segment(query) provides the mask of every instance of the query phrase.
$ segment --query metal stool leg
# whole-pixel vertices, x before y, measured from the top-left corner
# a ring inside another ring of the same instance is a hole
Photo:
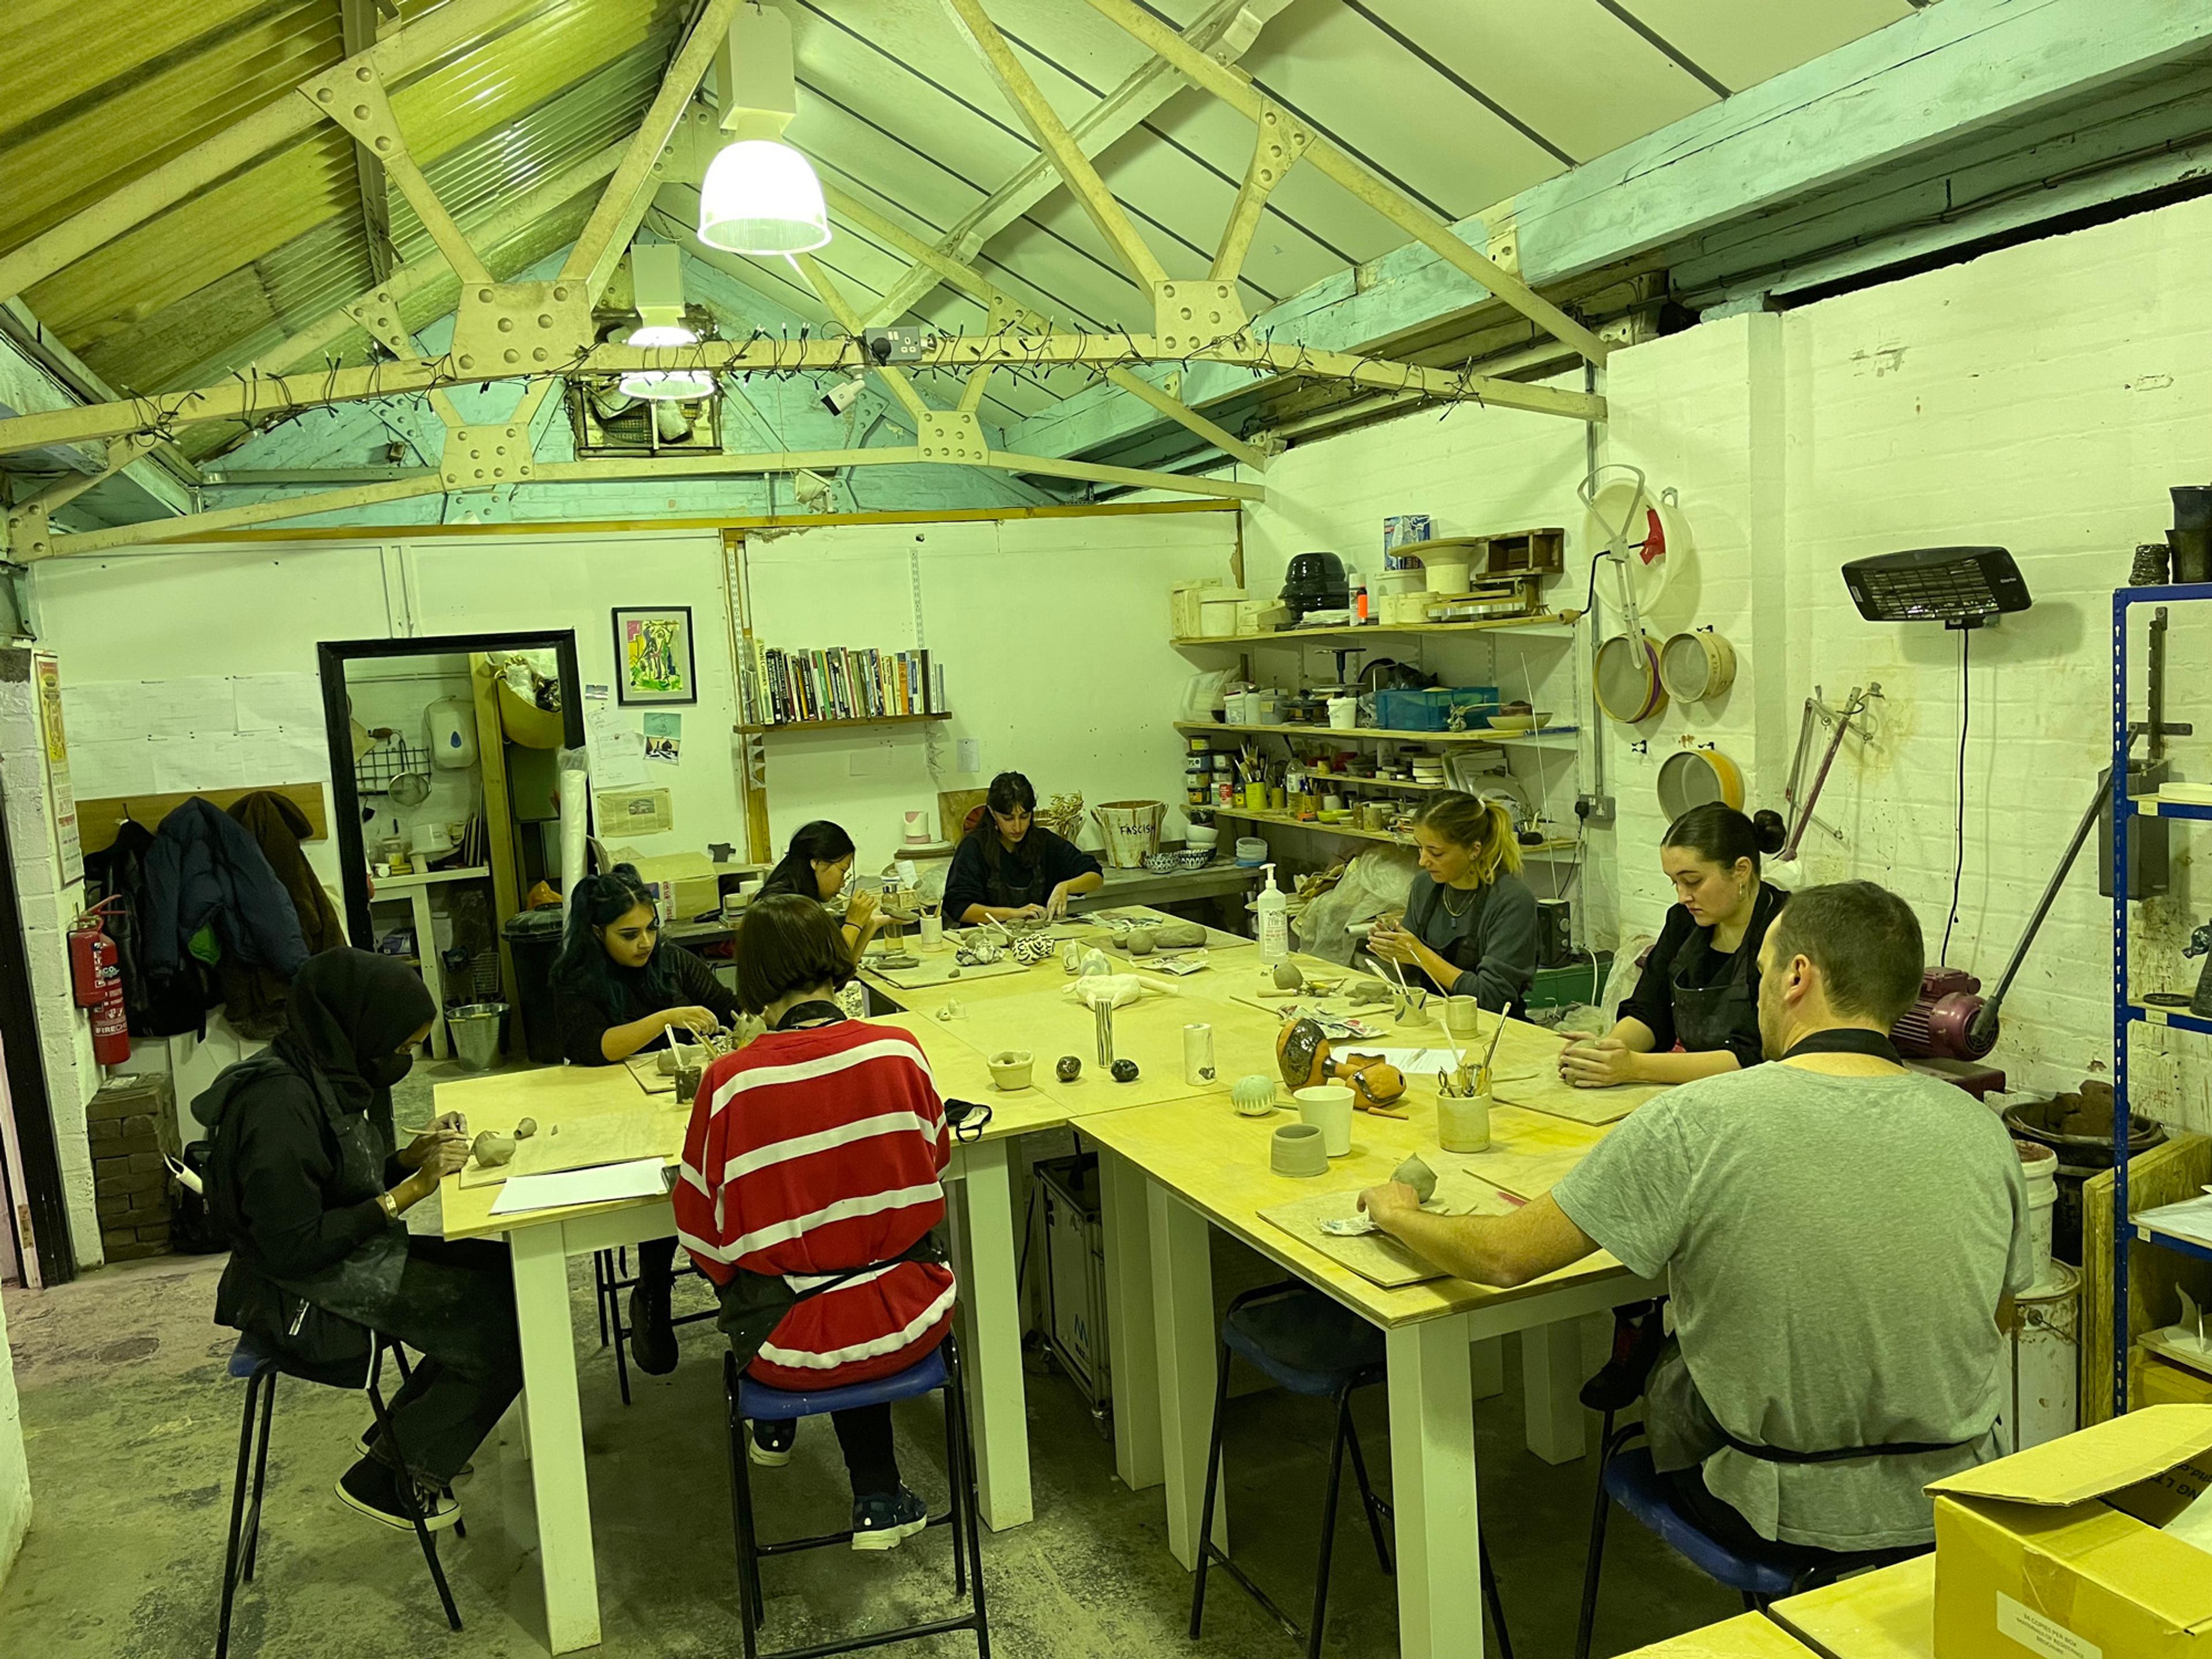
[[[1386,1575],[1393,1574],[1395,1570],[1383,1522],[1389,1514],[1389,1507],[1375,1493],[1366,1465],[1356,1424],[1351,1414],[1349,1394],[1345,1401],[1345,1425],[1352,1467],[1380,1565]]]
[[[953,1411],[952,1396],[949,1388],[942,1398],[946,1414],[945,1431],[946,1468],[951,1495],[949,1504],[956,1600],[966,1598],[966,1532],[961,1507],[962,1480],[961,1455]]]
[[[592,1253],[593,1288],[599,1329],[599,1346],[606,1347],[609,1339],[607,1296],[607,1272],[611,1252],[601,1250]]]
[[[382,1359],[387,1346],[381,1336],[374,1336],[373,1341],[369,1375],[366,1389],[380,1435],[391,1448],[400,1471],[396,1485],[403,1509],[410,1517],[451,1629],[457,1632],[464,1627],[439,1558],[434,1540],[416,1504],[412,1479],[401,1442],[387,1411],[380,1387]]]
[[[945,1340],[948,1415],[957,1429],[960,1468],[954,1484],[955,1531],[965,1531],[973,1578],[972,1602],[979,1659],[990,1659],[990,1646],[981,1540],[980,1504],[971,1424],[968,1415],[964,1379],[954,1336],[949,1332]]]
[[[1338,1411],[1333,1439],[1322,1515],[1320,1547],[1316,1571],[1315,1590],[1307,1638],[1307,1659],[1320,1659],[1326,1617],[1335,1523],[1339,1504],[1346,1444],[1350,1427],[1349,1390],[1340,1390],[1337,1399]]]
[[[1587,1555],[1584,1583],[1579,1611],[1574,1659],[1589,1659],[1593,1633],[1607,1518],[1611,1504],[1605,1482],[1606,1468],[1616,1448],[1613,1412],[1607,1412],[1604,1416]]]
[[[272,1368],[268,1371],[262,1393],[261,1417],[252,1479],[251,1499],[246,1510],[241,1577],[248,1583],[252,1580],[258,1557],[258,1541],[270,1440],[273,1421],[273,1408],[279,1373]]]
[[[1200,1637],[1211,1559],[1213,1552],[1212,1534],[1218,1486],[1222,1468],[1225,1408],[1230,1383],[1231,1352],[1225,1343],[1219,1345],[1217,1385],[1209,1441],[1209,1451],[1201,1512],[1201,1526],[1197,1543],[1197,1562],[1188,1634],[1193,1640]]]
[[[264,1364],[251,1373],[243,1407],[215,1659],[226,1659],[234,1611],[236,1586],[240,1581],[255,1434],[257,1405],[263,1398],[262,1385],[265,1380],[273,1382],[274,1367]],[[258,1500],[254,1519],[258,1528]]]
[[[758,1626],[765,1617],[744,1437],[747,1431],[739,1407],[740,1381],[734,1353],[724,1353],[726,1428],[732,1489],[732,1514],[738,1570],[742,1642],[744,1659],[756,1659],[758,1645]]]
[[[622,1292],[618,1286],[611,1285],[608,1294],[608,1306],[611,1339],[614,1348],[620,1397],[625,1407],[631,1404],[631,1393],[627,1365],[627,1341],[629,1331],[623,1322],[623,1311],[621,1301]]]
[[[1509,1630],[1489,1552],[1486,1544],[1479,1545],[1479,1562],[1481,1588],[1497,1641],[1500,1659],[1513,1659]]]

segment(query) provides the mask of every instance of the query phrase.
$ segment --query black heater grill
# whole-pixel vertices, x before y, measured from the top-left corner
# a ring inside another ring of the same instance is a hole
[[[1841,574],[1863,617],[1877,622],[1939,621],[1950,629],[1972,629],[2000,614],[2027,610],[2032,603],[2021,573],[2008,550],[1995,546],[1965,546],[1917,550],[1864,558],[1844,564]]]

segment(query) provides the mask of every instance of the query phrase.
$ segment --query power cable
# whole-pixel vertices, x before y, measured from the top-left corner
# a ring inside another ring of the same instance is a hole
[[[1970,720],[1971,688],[1969,672],[1969,647],[1973,629],[1963,628],[1959,630],[1960,638],[1960,714],[1956,768],[1956,814],[1954,836],[1954,871],[1949,907],[1938,964],[1948,966],[1948,948],[1958,915],[1963,871],[1964,823],[1966,803],[1966,762]]]

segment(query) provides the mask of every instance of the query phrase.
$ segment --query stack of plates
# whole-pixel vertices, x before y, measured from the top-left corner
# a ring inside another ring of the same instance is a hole
[[[1410,762],[1413,781],[1424,784],[1442,785],[1444,781],[1444,762],[1440,758],[1413,757]]]

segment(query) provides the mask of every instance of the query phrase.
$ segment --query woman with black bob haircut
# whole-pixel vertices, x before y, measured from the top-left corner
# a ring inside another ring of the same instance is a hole
[[[458,1114],[439,1118],[402,1148],[395,1139],[391,1090],[405,1076],[437,1011],[420,976],[402,962],[371,952],[341,947],[311,957],[289,987],[286,1027],[267,1050],[227,1068],[192,1104],[210,1137],[205,1188],[210,1218],[232,1247],[216,1294],[216,1321],[244,1332],[294,1374],[360,1387],[374,1331],[427,1355],[390,1402],[391,1436],[364,1438],[361,1455],[337,1480],[337,1497],[356,1511],[395,1528],[451,1527],[459,1513],[447,1489],[522,1386],[508,1253],[502,1245],[410,1233],[399,1216],[430,1195],[468,1157],[469,1139]]]
[[[793,833],[784,856],[769,873],[755,899],[785,891],[829,904],[836,898],[852,869],[857,848],[849,834],[834,821],[818,820],[805,823]],[[874,893],[856,885],[848,902],[842,929],[853,959],[856,962],[884,921]]]
[[[984,820],[965,836],[956,851],[945,879],[943,913],[951,924],[970,924],[995,920],[1058,918],[1066,913],[1069,898],[1098,890],[1105,880],[1097,860],[1059,834],[1035,823],[1036,794],[1029,780],[1018,772],[1004,772],[993,778],[987,797]]]
[[[1560,1075],[1576,1085],[1594,1087],[1627,1083],[1678,1084],[1759,1064],[1764,1056],[1758,1021],[1759,956],[1769,927],[1784,907],[1788,895],[1762,878],[1760,856],[1778,851],[1785,840],[1782,819],[1771,811],[1753,817],[1716,801],[1694,808],[1676,819],[1663,837],[1661,862],[1677,894],[1632,994],[1621,1005],[1616,1024],[1604,1037],[1571,1043],[1560,1054]]]
[[[634,866],[621,865],[580,879],[571,899],[563,945],[550,975],[556,1018],[567,1060],[577,1066],[605,1066],[667,1045],[672,1026],[704,1035],[735,1020],[737,1001],[705,963],[678,945],[660,942],[658,906]],[[638,1247],[638,1276],[629,1306],[633,1353],[640,1368],[654,1376],[672,1372],[678,1358],[671,1313],[674,1239],[644,1240]]]
[[[755,900],[739,922],[739,1002],[769,1022],[763,1035],[708,1066],[695,1100],[672,1202],[678,1235],[717,1292],[735,1364],[753,1382],[790,1393],[815,1393],[891,1377],[924,1359],[950,1332],[956,1298],[954,1279],[929,1237],[945,1212],[940,1178],[951,1156],[945,1110],[917,1038],[897,1027],[846,1018],[832,997],[854,973],[850,956],[831,917],[806,896],[776,893]],[[890,1549],[927,1524],[925,1506],[901,1481],[888,1403],[831,1413],[853,1488],[852,1547],[862,1551]],[[746,1455],[766,1468],[790,1462],[796,1422],[755,1419]]]

